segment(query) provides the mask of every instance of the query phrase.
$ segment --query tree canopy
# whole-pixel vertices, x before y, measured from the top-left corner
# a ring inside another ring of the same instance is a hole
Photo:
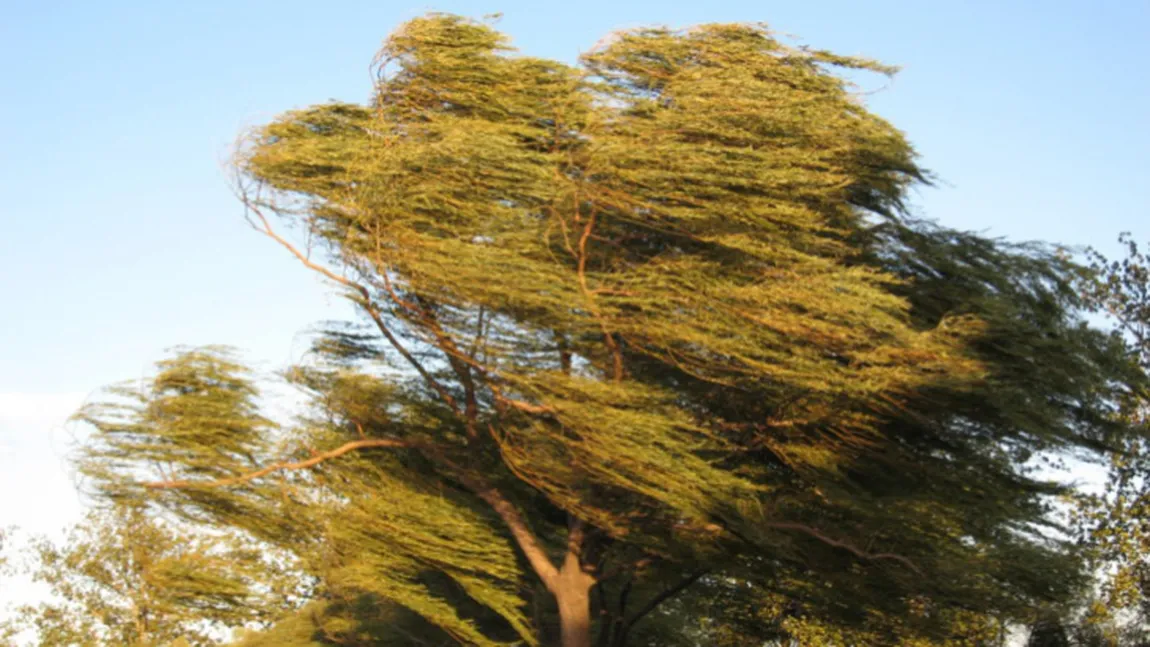
[[[1051,509],[1065,487],[1039,468],[1042,458],[1068,453],[1101,460],[1143,432],[1115,409],[1146,386],[1122,339],[1086,324],[1080,280],[1089,273],[1056,247],[1008,243],[941,227],[907,212],[907,191],[930,180],[903,134],[864,106],[845,73],[894,73],[877,62],[786,44],[763,25],[715,24],[683,29],[646,28],[615,33],[572,65],[520,55],[488,24],[438,13],[407,22],[389,37],[376,61],[377,81],[368,104],[329,103],[289,112],[253,132],[237,158],[238,188],[251,224],[326,279],[356,305],[362,320],[325,325],[307,359],[283,375],[310,403],[298,420],[276,422],[261,413],[256,379],[221,349],[192,349],[161,362],[151,383],[120,390],[80,414],[96,430],[81,467],[103,495],[120,502],[143,502],[194,522],[236,531],[293,556],[315,587],[314,602],[250,644],[547,645],[757,644],[777,638],[808,644],[996,645],[1004,622],[1029,620],[1041,605],[1068,600],[1086,575]]]
[[[277,588],[276,567],[265,556],[231,536],[203,536],[153,517],[139,507],[121,507],[93,511],[60,543],[37,537],[31,545],[31,576],[47,588],[48,598],[37,604],[24,604],[3,628],[8,637],[31,631],[43,646],[110,647],[168,645],[200,646],[216,644],[228,627],[265,622],[283,613],[290,606],[289,593],[295,582]]]

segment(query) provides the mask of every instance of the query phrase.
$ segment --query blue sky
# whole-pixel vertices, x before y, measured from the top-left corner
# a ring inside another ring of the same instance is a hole
[[[78,510],[61,459],[69,438],[63,420],[77,403],[100,385],[142,375],[167,346],[218,342],[237,346],[266,371],[284,367],[304,350],[297,333],[315,321],[347,314],[324,286],[275,246],[246,227],[221,165],[238,133],[285,110],[331,99],[362,101],[370,92],[369,61],[386,34],[402,21],[432,9],[475,15],[503,12],[500,25],[527,54],[571,60],[610,30],[655,23],[677,25],[717,21],[763,21],[814,46],[876,58],[905,68],[892,84],[873,78],[870,106],[906,131],[944,183],[917,196],[919,211],[952,226],[1115,250],[1114,239],[1122,229],[1150,239],[1150,20],[1150,0],[968,2],[856,2],[587,1],[567,3],[511,2],[296,2],[292,1],[84,2],[5,0],[0,29],[0,298],[0,526],[15,523],[36,531],[56,527]]]

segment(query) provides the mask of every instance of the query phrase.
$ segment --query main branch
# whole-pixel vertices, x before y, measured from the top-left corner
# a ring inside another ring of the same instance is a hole
[[[528,561],[548,590],[554,593],[558,582],[559,572],[519,511],[500,491],[494,488],[481,486],[473,489],[478,497],[487,503],[502,520]]]
[[[209,481],[196,481],[180,480],[151,482],[144,485],[151,489],[174,489],[200,487],[205,488],[225,487],[242,483],[279,471],[291,471],[309,468],[327,460],[338,457],[353,451],[369,448],[387,447],[391,448],[412,446],[405,441],[385,439],[367,439],[349,442],[332,450],[317,454],[306,460],[295,462],[285,462],[275,463],[255,471],[234,477]]]

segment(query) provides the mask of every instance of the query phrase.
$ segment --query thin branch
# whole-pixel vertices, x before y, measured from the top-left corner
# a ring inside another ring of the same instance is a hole
[[[624,584],[620,592],[618,602],[618,617],[622,620],[625,616],[626,608],[628,600],[634,581],[634,577],[629,577]]]
[[[861,559],[872,561],[877,560],[891,560],[896,561],[906,566],[917,574],[922,575],[922,571],[910,560],[903,556],[891,553],[871,553],[863,550],[847,542],[829,537],[813,527],[798,523],[788,522],[772,522],[765,525],[774,528],[784,530],[794,530],[804,533],[830,546],[845,550]]]
[[[259,208],[254,205],[252,201],[244,198],[244,206],[255,214],[261,222],[263,228],[253,227],[258,231],[271,238],[287,249],[291,253],[302,263],[307,267],[338,283],[367,295],[364,287],[348,279],[333,272],[329,269],[310,260],[310,258],[291,243],[275,232],[271,226],[269,221]]]
[[[602,571],[597,578],[601,581],[609,580],[625,572],[630,573],[635,573],[651,565],[655,562],[654,558],[647,556],[629,564],[618,564],[610,570]]]
[[[360,449],[385,447],[396,448],[412,447],[410,443],[404,441],[387,439],[368,439],[349,442],[330,451],[319,453],[304,461],[275,463],[258,470],[238,476],[206,482],[185,480],[152,482],[144,484],[150,489],[211,488],[240,484],[279,471],[289,471],[309,468],[322,462]]]
[[[569,513],[568,520],[567,552],[565,556],[564,568],[580,569],[581,567],[583,549],[586,536],[586,523]]]
[[[431,304],[421,297],[416,297],[420,311],[421,323],[431,329],[437,341],[437,347],[445,352],[448,363],[464,388],[464,412],[462,417],[469,438],[474,441],[480,439],[477,426],[479,413],[476,384],[472,372],[472,367],[478,365],[473,356],[463,353],[450,335],[440,323]],[[388,292],[396,298],[389,279],[383,273]]]
[[[256,205],[245,196],[241,196],[245,207],[255,214],[262,224],[262,228],[253,226],[259,232],[271,238],[285,248],[306,267],[352,290],[361,296],[363,306],[374,323],[390,344],[420,375],[448,406],[458,413],[458,406],[454,398],[447,389],[434,378],[430,373],[398,339],[387,326],[379,309],[374,304],[369,290],[364,286],[336,273],[325,267],[314,262],[291,243],[275,232],[268,219]]]
[[[502,389],[493,383],[487,385],[492,392],[495,400],[500,403],[523,412],[536,415],[553,414],[556,412],[554,408],[546,405],[537,405],[507,397],[503,394]]]
[[[365,297],[364,305],[370,317],[393,348],[419,373],[422,378],[458,416],[459,408],[455,399],[446,388],[435,379],[430,373],[398,339],[387,326],[379,310]]]
[[[577,275],[580,288],[588,305],[589,310],[599,323],[604,337],[604,341],[612,356],[613,362],[613,378],[617,383],[623,379],[624,370],[621,351],[607,323],[606,319],[599,308],[593,293],[589,288],[586,275],[586,264],[588,257],[587,244],[592,234],[596,222],[597,210],[591,209],[578,243]]]
[[[627,620],[623,624],[619,638],[620,642],[629,631],[637,622],[650,613],[663,603],[684,591],[705,575],[707,571],[696,571],[674,585],[656,595]]]

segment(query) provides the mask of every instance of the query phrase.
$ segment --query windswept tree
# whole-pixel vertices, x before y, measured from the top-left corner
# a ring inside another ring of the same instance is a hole
[[[698,590],[732,595],[731,610],[757,605],[776,611],[758,630],[793,636],[803,627],[862,632],[872,644],[951,640],[962,624],[1025,616],[1035,604],[1069,597],[1080,575],[1077,561],[1050,533],[1049,500],[1062,489],[1027,470],[1031,457],[1059,451],[1106,452],[1129,432],[1105,410],[1134,386],[1120,343],[1078,320],[1077,267],[1051,248],[1005,244],[932,226],[905,214],[905,192],[926,179],[902,133],[864,108],[841,72],[893,72],[876,62],[783,44],[761,25],[706,25],[684,30],[642,29],[615,34],[574,66],[515,54],[496,30],[460,17],[433,15],[408,22],[388,39],[377,61],[378,80],[368,105],[333,103],[290,112],[253,133],[238,159],[239,189],[252,225],[333,284],[358,307],[362,321],[327,327],[308,362],[287,374],[313,404],[300,421],[279,427],[259,415],[254,384],[230,358],[200,350],[168,360],[129,408],[87,410],[96,432],[84,467],[110,497],[140,497],[193,520],[237,528],[295,554],[320,583],[322,609],[375,605],[378,618],[399,611],[393,639],[417,646],[434,634],[466,644],[665,645],[714,632],[720,623],[688,626]],[[342,645],[368,641],[347,624]]]

